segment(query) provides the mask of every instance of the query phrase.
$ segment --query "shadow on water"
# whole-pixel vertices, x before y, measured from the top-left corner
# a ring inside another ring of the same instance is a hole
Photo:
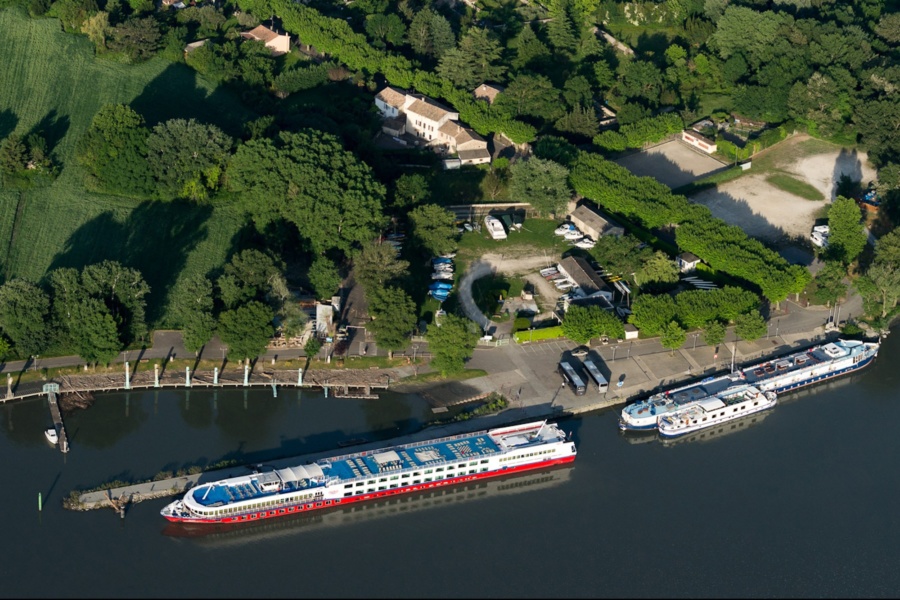
[[[77,268],[107,260],[113,260],[140,271],[151,290],[147,303],[147,322],[152,323],[159,319],[168,294],[184,266],[187,256],[208,234],[206,223],[212,212],[211,206],[178,201],[172,202],[148,202],[141,204],[129,213],[125,221],[121,223],[112,211],[104,212],[77,229],[65,243],[62,250],[53,260],[48,271],[65,267]]]

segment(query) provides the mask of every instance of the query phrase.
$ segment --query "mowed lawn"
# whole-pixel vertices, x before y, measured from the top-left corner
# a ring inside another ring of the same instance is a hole
[[[0,10],[0,37],[3,41],[3,58],[0,62],[0,140],[12,133],[24,135],[40,130],[47,137],[54,162],[63,166],[61,174],[52,185],[23,192],[0,188],[0,261],[5,278],[20,276],[38,282],[52,269],[63,266],[75,268],[110,258],[141,270],[152,289],[148,316],[155,322],[162,316],[167,291],[182,272],[206,273],[224,264],[245,221],[240,214],[230,207],[211,207],[179,202],[147,202],[87,192],[83,185],[84,173],[74,160],[75,146],[99,108],[106,103],[129,103],[151,125],[175,117],[193,118],[218,125],[234,137],[239,134],[245,121],[256,117],[231,94],[217,88],[186,67],[157,58],[135,66],[95,58],[92,44],[83,36],[63,33],[57,19],[30,19],[17,9]]]

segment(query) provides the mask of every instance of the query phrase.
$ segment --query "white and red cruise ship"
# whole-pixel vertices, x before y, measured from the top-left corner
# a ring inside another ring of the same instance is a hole
[[[364,501],[568,463],[575,460],[576,446],[556,424],[541,421],[320,459],[311,463],[249,474],[201,484],[188,491],[183,498],[167,505],[160,514],[170,521],[192,523],[234,523],[260,520]]]

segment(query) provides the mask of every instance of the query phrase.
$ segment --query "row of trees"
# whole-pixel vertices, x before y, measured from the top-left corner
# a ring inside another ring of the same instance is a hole
[[[127,345],[146,338],[145,306],[149,288],[139,272],[111,260],[79,269],[63,268],[48,273],[49,291],[31,282],[21,279],[12,279],[0,287],[0,329],[3,335],[0,344],[1,354],[26,358],[39,354],[48,349],[74,351],[88,363],[107,362]]]

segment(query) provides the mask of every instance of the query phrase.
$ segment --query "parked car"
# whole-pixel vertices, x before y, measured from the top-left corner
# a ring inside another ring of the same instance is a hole
[[[574,286],[573,285],[570,281],[565,281],[565,282],[557,284],[555,285],[556,289],[562,291],[570,289]]]

